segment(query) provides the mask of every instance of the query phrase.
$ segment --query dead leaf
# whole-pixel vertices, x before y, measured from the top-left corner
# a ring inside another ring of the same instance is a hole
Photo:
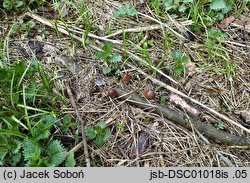
[[[250,29],[250,18],[243,15],[242,16],[241,14],[239,19],[235,19],[235,20],[232,25],[237,26],[235,27],[239,27],[248,31],[249,33]]]
[[[244,22],[242,20],[238,19],[236,19],[233,23],[239,26],[244,26]]]
[[[241,111],[241,115],[243,119],[244,119],[246,123],[250,124],[250,111]]]
[[[149,137],[150,137],[148,133],[144,132],[140,133],[138,141],[138,154],[140,155],[145,152],[148,147],[149,143]]]
[[[224,29],[230,26],[230,25],[235,19],[235,17],[234,16],[230,16],[230,17],[223,19],[218,25],[218,26],[220,29]]]
[[[94,82],[95,85],[98,86],[102,86],[106,84],[106,82],[102,79],[96,79]]]
[[[186,64],[186,65],[188,76],[193,76],[196,72],[196,67],[194,63],[190,61]]]
[[[209,93],[220,93],[224,92],[224,90],[218,87],[205,87],[206,91]]]
[[[186,101],[182,99],[182,98],[177,95],[173,94],[172,93],[169,97],[170,101],[169,99],[170,103],[171,103],[185,110],[190,114],[197,117],[200,113],[198,110],[186,103]]]

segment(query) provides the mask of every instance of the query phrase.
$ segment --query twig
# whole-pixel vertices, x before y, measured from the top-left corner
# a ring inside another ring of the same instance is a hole
[[[217,148],[213,147],[212,148],[212,149],[222,161],[224,161],[227,166],[231,167],[235,167],[235,166],[230,160],[217,150]],[[206,137],[203,136],[199,131],[195,130],[196,132],[203,141],[208,145],[209,145],[211,144]]]
[[[72,93],[70,88],[68,84],[66,84],[67,93],[68,93],[72,107],[73,107],[76,113],[78,120],[80,120],[81,124],[82,138],[82,143],[84,148],[84,152],[86,165],[88,167],[90,167],[90,162],[88,150],[86,139],[85,132],[85,123],[82,118],[82,117],[79,112],[77,107]]]
[[[23,15],[26,15],[40,22],[45,25],[50,26],[48,27],[54,28],[54,26],[52,22],[47,19],[46,19],[35,14],[30,12],[28,12]],[[111,43],[116,44],[122,45],[122,41],[118,40],[113,40],[97,36],[97,35],[90,33],[89,33],[86,35],[92,38],[99,39],[99,40],[111,42]],[[83,41],[81,40],[83,39],[75,35],[70,33],[66,30],[61,27],[57,27],[58,31],[60,31],[62,33],[72,37],[77,40],[79,41]]]
[[[165,27],[171,31],[180,38],[184,40],[186,40],[186,38],[174,30],[168,25],[164,23],[163,23],[160,21],[148,15],[138,12],[138,14],[157,23],[160,24],[160,25]]]
[[[178,124],[187,129],[191,130],[192,128],[193,127],[210,139],[215,142],[220,144],[229,145],[241,145],[239,146],[246,145],[250,145],[250,139],[246,137],[243,137],[231,134],[217,129],[211,125],[209,124],[203,123],[193,118],[172,109],[167,106],[162,106],[158,104],[155,104],[150,110],[159,115],[161,115],[166,118]],[[139,107],[144,108],[142,109],[148,108],[148,104],[151,103],[145,99],[134,93],[129,96],[131,98],[127,101]],[[123,95],[129,92],[125,90],[117,87],[115,87],[115,88],[118,93],[118,96],[125,96]],[[123,99],[127,99],[127,97],[122,97]]]
[[[214,109],[210,108],[205,105],[181,92],[170,86],[150,76],[141,70],[132,65],[128,63],[126,63],[128,66],[134,69],[135,69],[142,74],[146,76],[153,82],[163,87],[172,92],[190,100],[192,102],[200,106],[209,111],[215,115],[234,125],[239,127],[245,131],[249,133],[250,133],[250,130],[241,125],[216,111]],[[53,24],[49,22],[50,21],[44,19],[39,16],[32,13],[25,13],[29,16],[53,28]],[[151,66],[152,68],[165,77],[176,84],[177,84],[177,82],[169,76],[164,73],[155,67],[153,66]],[[176,32],[166,25],[155,19],[147,15],[140,13],[139,14],[147,17],[163,25],[173,31],[182,38],[186,39],[181,35]],[[72,37],[77,40],[81,41],[83,40],[79,37],[75,35],[70,34],[65,30],[61,28],[58,28],[59,31],[63,33]],[[134,59],[143,63],[146,65],[149,65],[146,61],[135,55],[127,51],[127,54],[134,58]],[[93,45],[90,46],[95,49],[100,51],[101,50],[97,47]],[[115,50],[119,51],[120,50],[114,49]]]
[[[223,115],[211,108],[192,98],[183,93],[172,87],[156,79],[151,76],[150,76],[143,71],[141,69],[137,68],[131,64],[130,63],[126,63],[128,66],[132,68],[136,68],[138,72],[145,76],[149,79],[154,83],[159,85],[176,94],[180,95],[180,96],[185,98],[198,105],[209,111],[213,114],[236,126],[237,126],[243,130],[249,133],[250,133],[250,130],[238,123],[230,119],[224,115]]]
[[[123,33],[132,32],[138,32],[147,31],[161,29],[162,27],[163,26],[156,24],[158,25],[151,25],[142,27],[130,28],[122,30],[118,30],[118,31],[113,33],[109,35],[104,37],[104,38],[108,38],[116,36]]]
[[[231,41],[227,41],[223,42],[226,43],[228,45],[235,45],[241,47],[243,47],[250,48],[250,46],[243,44]]]
[[[76,145],[69,151],[67,153],[65,157],[67,157],[71,152],[75,152],[79,150],[83,145],[83,141],[82,141]]]
[[[146,64],[144,65],[149,66],[160,74],[165,77],[171,81],[176,84],[178,84],[177,81],[174,80],[174,79],[167,75],[163,72],[157,68],[155,66],[151,65],[144,60],[128,51],[126,51],[127,54],[134,59],[140,62],[141,63]],[[101,51],[101,49],[93,45],[90,45],[90,47],[98,51]],[[113,50],[118,52],[122,52],[119,50],[114,48]],[[139,69],[135,67],[133,69],[137,70]],[[125,50],[121,49],[123,53],[123,51]]]

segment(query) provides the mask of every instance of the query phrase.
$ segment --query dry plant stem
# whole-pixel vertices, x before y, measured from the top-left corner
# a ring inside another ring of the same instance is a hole
[[[230,119],[224,115],[223,115],[211,108],[210,108],[196,100],[179,91],[172,87],[156,79],[151,76],[150,76],[138,68],[137,69],[137,71],[148,78],[149,79],[154,83],[159,85],[176,94],[180,95],[182,97],[186,98],[192,102],[198,105],[199,105],[205,109],[209,111],[218,117],[219,117],[232,124],[239,127],[240,128],[245,131],[249,133],[250,135],[250,130],[238,123]],[[127,63],[126,63],[129,67],[134,68],[136,68],[136,67],[131,64]]]
[[[52,28],[54,28],[53,24],[48,21],[48,20],[37,15],[29,12],[24,15],[27,15],[40,22]],[[58,32],[59,31],[62,33],[72,37],[77,40],[81,42],[82,42],[82,39],[79,37],[75,35],[69,33],[69,32],[62,28],[58,28]],[[153,66],[151,66],[152,68],[162,75],[167,78],[174,83],[177,84],[177,82],[173,79],[164,73]],[[134,57],[135,59],[140,61],[145,64],[148,65],[148,63],[142,59],[141,59],[138,57],[134,55]],[[115,40],[110,40],[110,42],[118,44],[120,44],[120,42],[118,42]],[[99,48],[92,45],[91,47],[95,49],[100,51],[100,49]],[[92,34],[88,34],[89,37]],[[97,37],[94,38],[101,38],[97,36]],[[128,52],[131,56],[132,54]]]
[[[224,161],[225,164],[230,167],[235,167],[235,165],[226,157],[217,150],[217,148],[213,147],[212,148],[212,149],[222,161]],[[208,145],[209,145],[211,144],[206,137],[203,136],[199,131],[195,130],[196,132],[203,141]]]
[[[174,30],[168,25],[164,23],[163,23],[160,21],[148,15],[138,12],[138,14],[146,18],[155,22],[159,24],[163,27],[165,27],[175,34],[177,36],[183,40],[186,40],[186,38],[180,34],[178,33]]]
[[[49,26],[49,27],[53,28],[55,27],[51,21],[49,21],[49,20],[39,16],[33,13],[29,12],[28,12],[23,15],[23,16],[26,15],[40,22],[45,25]],[[98,39],[104,41],[110,42],[114,44],[117,44],[122,45],[122,41],[118,40],[113,40],[97,36],[97,35],[90,33],[89,32],[87,36],[92,37],[90,38]],[[61,27],[57,27],[58,31],[59,31],[64,34],[68,35],[79,41],[82,41],[82,38],[79,37],[70,33],[66,30]]]
[[[220,144],[231,145],[250,145],[250,139],[245,137],[242,137],[230,134],[217,129],[212,126],[211,125],[200,122],[195,119],[167,107],[159,105],[153,105],[152,110],[159,115],[161,115],[166,118],[178,124],[187,129],[191,130],[192,126],[207,137],[208,138],[215,142]],[[148,104],[152,105],[145,99],[135,94],[131,94],[129,99],[125,98],[129,102],[139,107],[144,108],[144,109],[148,107]],[[118,91],[118,96],[121,96],[129,92],[116,87],[117,93]]]
[[[151,65],[144,60],[139,57],[128,51],[126,51],[127,54],[134,59],[140,62],[141,63],[146,64],[144,65],[149,66],[160,74],[165,77],[171,81],[176,84],[178,84],[178,82],[174,80],[174,79],[167,75],[157,68],[155,66]],[[93,45],[91,45],[89,46],[98,51],[101,51],[101,49]],[[116,49],[114,49],[114,51],[121,52],[120,50]],[[133,68],[133,69],[138,70],[138,68],[134,67]],[[124,51],[124,49],[120,49],[122,50],[123,53]],[[127,62],[125,63],[129,66]]]
[[[76,145],[69,151],[67,153],[65,157],[65,160],[71,152],[75,152],[79,150],[83,145],[83,141],[82,141]]]
[[[229,41],[225,41],[224,43],[228,45],[237,45],[235,46],[243,47],[250,48],[250,46],[248,46],[248,45],[235,42]]]
[[[130,28],[122,30],[118,30],[118,31],[113,33],[109,35],[104,37],[104,38],[108,38],[116,36],[123,33],[132,32],[138,32],[147,31],[161,29],[162,27],[163,26],[156,24],[158,25],[151,25],[142,27]]]
[[[134,69],[137,69],[137,71],[146,76],[152,81],[157,84],[183,97],[188,99],[194,103],[198,104],[199,105],[205,109],[209,111],[224,120],[239,127],[249,133],[250,133],[250,130],[246,128],[234,121],[225,116],[210,108],[196,100],[189,97],[183,93],[168,85],[148,75],[141,70],[137,68],[136,68],[130,64],[126,63],[126,64]],[[52,28],[54,27],[52,23],[51,23],[46,19],[43,18],[30,12],[25,14],[50,27]],[[70,36],[79,41],[83,41],[82,40],[80,37],[70,34],[65,30],[61,28],[57,28],[60,32]],[[153,66],[150,66],[154,69],[159,73],[174,83],[177,84],[177,83],[175,80],[168,76],[164,73]],[[127,52],[128,54],[136,60],[148,65],[148,63],[139,57],[129,52]],[[100,51],[100,49],[99,48],[92,45],[91,46],[92,48]],[[151,16],[145,15],[146,16],[152,18]]]
[[[85,132],[85,123],[82,118],[82,117],[79,112],[74,99],[73,95],[69,86],[70,85],[66,85],[67,92],[69,96],[72,107],[74,108],[78,119],[79,119],[81,123],[82,139],[82,143],[84,148],[84,152],[86,165],[88,167],[90,167],[90,162],[88,150],[86,139]]]
[[[144,44],[144,42],[148,39],[149,35],[148,31],[147,33],[146,31],[144,38],[136,45],[139,46],[139,47]]]

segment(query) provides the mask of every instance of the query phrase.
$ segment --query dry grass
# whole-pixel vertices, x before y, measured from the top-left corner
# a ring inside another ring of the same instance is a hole
[[[170,92],[156,85],[135,70],[125,66],[121,69],[125,72],[129,72],[134,78],[129,84],[125,84],[118,80],[103,75],[101,71],[104,64],[101,60],[94,60],[96,51],[87,45],[85,50],[79,47],[79,43],[73,39],[56,39],[53,30],[47,29],[51,34],[42,41],[51,43],[60,49],[61,54],[73,61],[77,69],[70,72],[63,71],[68,67],[67,63],[62,65],[53,64],[53,73],[61,78],[57,86],[63,86],[63,82],[69,83],[77,103],[78,109],[84,120],[87,127],[93,126],[100,121],[104,121],[113,134],[101,149],[92,142],[88,141],[88,147],[90,159],[92,166],[107,166],[111,167],[124,166],[140,166],[145,167],[164,166],[231,166],[250,166],[250,149],[241,149],[219,145],[215,145],[200,134],[183,128],[166,119],[147,110],[143,110],[119,99],[112,99],[107,96],[107,90],[113,86],[119,86],[132,91],[136,90],[141,97],[145,88],[157,88],[157,98],[154,102],[160,103],[160,96],[168,96]],[[169,84],[190,97],[225,115],[249,129],[250,124],[245,123],[240,114],[244,110],[250,110],[250,50],[245,45],[247,41],[243,41],[242,34],[237,28],[228,29],[226,33],[230,38],[222,47],[228,55],[231,64],[235,65],[235,77],[226,75],[222,70],[226,67],[226,61],[221,58],[218,62],[211,62],[207,60],[208,54],[203,43],[205,37],[201,36],[194,40],[189,40],[184,37],[185,30],[190,30],[190,23],[185,20],[174,20],[166,17],[164,22],[169,22],[166,27],[162,26],[147,31],[145,40],[154,39],[154,46],[147,50],[156,67],[163,57],[165,66],[174,64],[169,54],[174,50],[179,50],[188,55],[196,65],[196,74],[192,77],[184,77],[178,80],[178,84],[172,84],[164,77],[156,75],[158,79]],[[154,25],[161,25],[145,16],[140,15],[136,18],[113,19],[112,15],[121,4],[119,1],[107,0],[102,1],[90,0],[85,2],[94,28],[92,33],[102,38],[107,37],[112,40],[123,40],[122,34],[108,36],[115,32],[124,29],[144,27]],[[199,106],[190,103],[201,111],[200,121],[214,124],[222,120]],[[224,122],[225,130],[230,133],[250,138],[250,135],[234,125]],[[140,6],[137,1],[129,1],[135,5],[138,11],[151,17],[157,18],[148,6]],[[81,145],[76,151],[76,157],[79,166],[85,166],[85,158]],[[126,60],[150,75],[153,72],[143,65],[132,59]],[[102,48],[101,39],[91,37],[86,40],[97,47]],[[132,30],[128,35],[133,43],[138,43],[136,30]],[[138,56],[143,57],[140,52],[128,44],[126,49]],[[62,108],[62,111],[76,117],[74,108]],[[103,79],[106,84],[100,87],[94,85],[95,79]],[[170,46],[164,46],[164,34],[169,33]],[[140,144],[140,140],[148,143],[141,153]],[[70,25],[76,18],[73,12],[72,19],[65,24]],[[122,45],[114,44],[114,48],[123,49]],[[81,32],[84,28],[80,27],[71,28]],[[148,141],[142,138],[146,134],[150,135]],[[249,44],[249,33],[245,32],[246,38]],[[68,149],[72,148],[77,144],[69,144]],[[34,36],[30,39],[36,40],[40,37]],[[48,64],[49,59],[41,58]],[[124,129],[119,128],[120,124],[124,124]],[[55,55],[49,58],[55,61]],[[71,136],[80,131],[72,132]],[[19,41],[24,42],[19,36]],[[14,42],[10,39],[9,43]],[[176,110],[180,110],[173,106]],[[69,56],[74,56],[74,59]]]

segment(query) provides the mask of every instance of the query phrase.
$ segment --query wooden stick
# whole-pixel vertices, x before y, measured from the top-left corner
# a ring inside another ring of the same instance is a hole
[[[52,22],[47,19],[46,19],[42,17],[40,17],[40,16],[30,12],[28,12],[23,15],[26,15],[40,22],[45,25],[50,26],[48,27],[54,28],[54,26]],[[88,33],[88,36],[92,38],[97,39],[104,41],[110,42],[114,44],[118,44],[121,45],[123,44],[122,41],[118,40],[113,40],[106,38],[97,36],[97,35],[90,33]],[[82,42],[82,38],[79,37],[73,34],[72,34],[66,30],[61,27],[57,27],[58,31],[60,31],[62,33],[72,37],[77,40]]]
[[[221,114],[213,109],[208,107],[205,105],[181,92],[170,86],[150,76],[138,68],[128,63],[125,64],[132,68],[137,70],[139,72],[144,75],[148,78],[153,82],[165,88],[170,91],[183,97],[200,106],[209,111],[213,114],[230,123],[241,128],[243,130],[249,133],[250,133],[250,130],[246,128],[240,124],[230,119],[224,115]],[[50,21],[44,19],[39,16],[32,13],[27,13],[27,15],[53,28],[53,24],[49,22]],[[79,41],[82,41],[82,39],[76,35],[70,34],[65,30],[61,28],[58,28],[59,31],[67,35],[71,36],[75,39]],[[177,82],[169,76],[164,73],[153,66],[150,66],[154,69],[159,73],[170,80],[176,84],[177,84]],[[148,65],[148,63],[144,60],[137,56],[127,51],[127,54],[134,58],[136,60]],[[97,47],[93,45],[90,46],[95,49],[100,51],[101,50]],[[121,50],[125,51],[122,49],[121,49]],[[118,49],[113,49],[116,50]]]
[[[176,111],[166,106],[162,106],[157,104],[154,105],[150,104],[150,102],[145,99],[134,93],[133,93],[128,96],[125,95],[129,92],[117,87],[115,87],[115,89],[118,93],[119,98],[121,98],[125,99],[132,104],[142,108],[147,109],[149,104],[153,106],[150,110],[178,124],[187,129],[191,130],[192,128],[193,127],[208,138],[217,143],[227,145],[238,145],[242,146],[246,145],[250,145],[250,139],[245,137],[241,137],[236,135],[230,134],[226,132],[219,130],[212,126],[212,125],[200,122],[198,120]]]
[[[150,76],[140,69],[136,67],[129,63],[127,63],[128,66],[134,69],[136,68],[138,73],[140,73],[149,79],[154,83],[161,86],[174,93],[179,95],[184,98],[185,98],[198,105],[209,111],[213,114],[222,119],[236,126],[249,133],[250,133],[250,130],[238,123],[232,120],[224,115],[223,115],[211,108],[192,98],[183,93],[168,85],[156,79],[151,76]]]

